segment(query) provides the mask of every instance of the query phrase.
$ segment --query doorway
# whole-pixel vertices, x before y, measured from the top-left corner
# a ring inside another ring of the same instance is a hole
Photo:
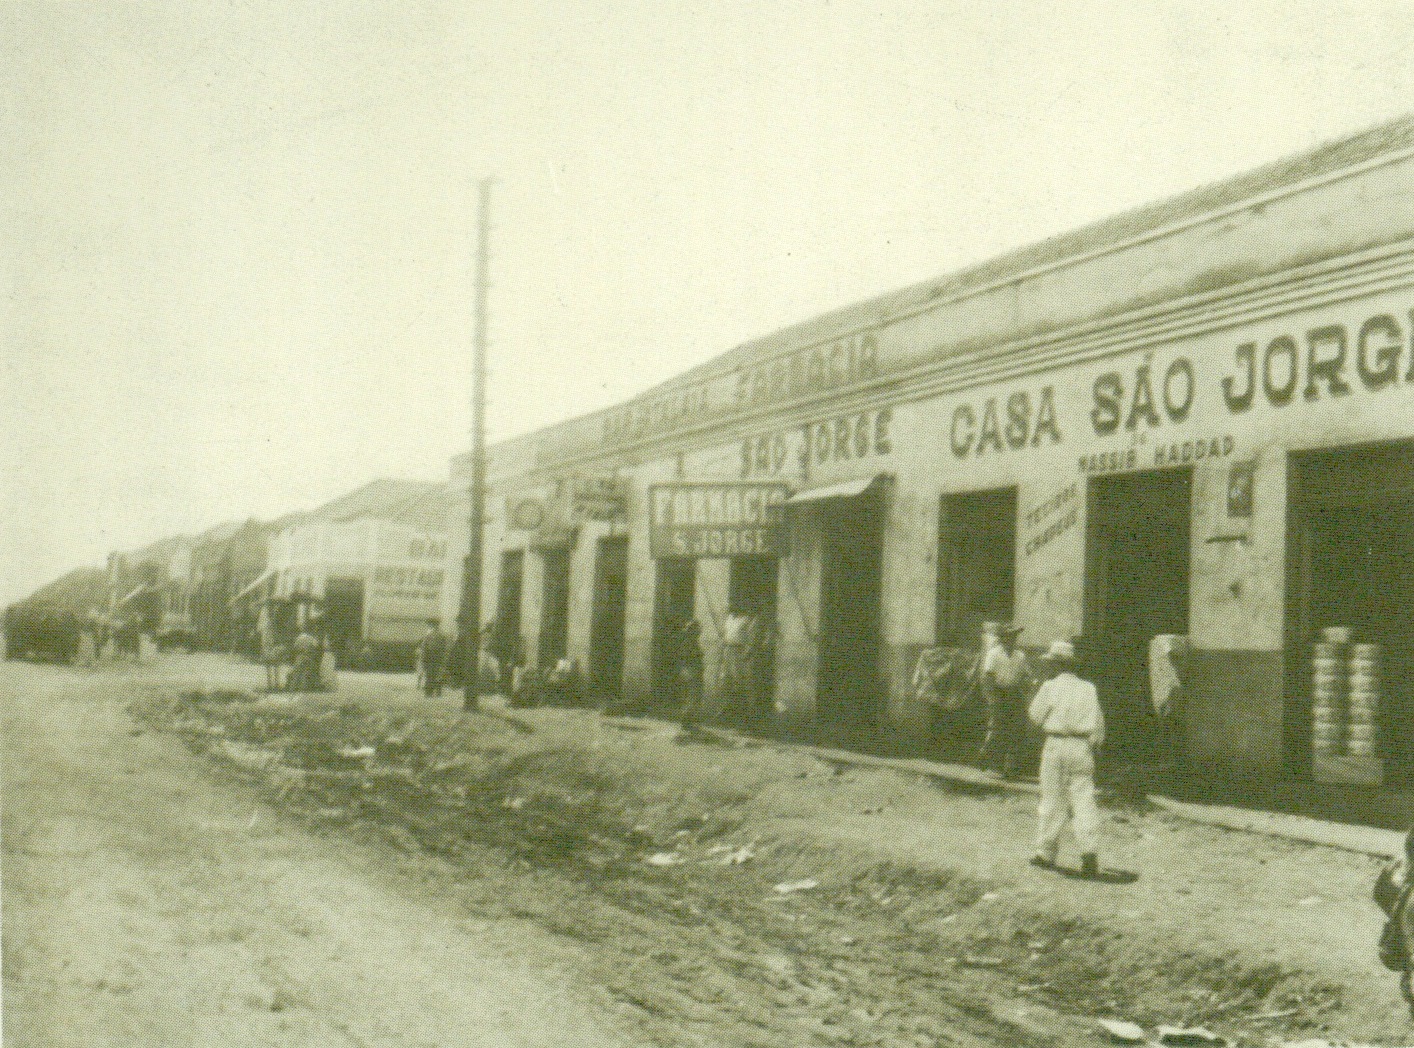
[[[1152,712],[1148,670],[1148,650],[1151,639],[1158,634],[1188,634],[1189,614],[1192,469],[1146,471],[1091,478],[1087,485],[1087,534],[1082,669],[1096,685],[1107,724],[1107,750],[1122,760],[1139,763],[1163,758]]]
[[[818,666],[817,723],[824,738],[867,747],[877,742],[884,697],[879,678],[881,580],[882,576],[882,490],[876,483],[860,495],[822,500],[817,511],[821,526],[822,552]]]
[[[491,652],[497,657],[502,694],[510,694],[513,668],[521,662],[523,648],[522,627],[522,605],[524,566],[524,552],[520,550],[506,550],[502,554],[496,606],[492,629]]]
[[[562,548],[541,550],[543,576],[542,586],[541,619],[536,663],[542,668],[553,668],[567,654],[570,567],[569,550]]]
[[[746,623],[736,670],[735,720],[745,730],[756,733],[770,732],[775,720],[774,698],[779,568],[779,561],[774,558],[757,557],[731,559],[728,578],[728,610],[730,614],[742,617]]]
[[[1014,617],[1015,565],[1018,489],[1012,487],[982,491],[945,495],[941,498],[938,563],[938,643],[954,647],[974,647],[978,645],[983,621],[1008,621]]]
[[[328,646],[335,654],[336,664],[342,667],[352,665],[360,652],[363,630],[364,604],[364,579],[334,577],[327,580],[325,590],[324,621]]]
[[[621,695],[625,652],[625,609],[627,592],[628,536],[615,536],[599,539],[597,550],[591,620],[589,683],[594,693],[608,701],[617,701]]]
[[[649,700],[650,708],[668,710],[676,700],[674,684],[683,628],[695,615],[696,562],[689,559],[661,559],[656,562],[656,571],[651,648],[652,691]]]
[[[1414,783],[1414,684],[1414,643],[1409,639],[1408,614],[1414,603],[1414,574],[1409,567],[1414,558],[1414,440],[1293,454],[1288,463],[1289,497],[1287,643],[1285,740],[1289,768],[1302,774],[1309,770],[1313,644],[1327,626],[1349,628],[1352,643],[1378,645],[1377,755],[1382,758],[1386,783],[1404,788]]]

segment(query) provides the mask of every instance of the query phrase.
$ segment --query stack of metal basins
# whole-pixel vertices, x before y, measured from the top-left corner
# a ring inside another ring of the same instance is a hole
[[[1376,644],[1352,644],[1349,650],[1348,671],[1348,693],[1346,711],[1346,751],[1353,757],[1373,757],[1376,752],[1378,731],[1377,726],[1380,689],[1380,647]]]
[[[1347,648],[1350,632],[1337,626],[1323,630],[1323,640],[1313,646],[1313,706],[1312,745],[1314,753],[1321,756],[1336,755],[1344,752],[1348,691],[1348,669]]]

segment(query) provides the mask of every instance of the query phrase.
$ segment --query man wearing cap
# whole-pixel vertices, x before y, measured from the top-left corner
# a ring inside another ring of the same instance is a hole
[[[1081,853],[1082,875],[1092,878],[1098,874],[1098,848],[1099,814],[1095,801],[1094,752],[1104,741],[1104,721],[1095,686],[1075,675],[1075,649],[1069,641],[1055,641],[1045,656],[1056,672],[1054,676],[1041,685],[1029,708],[1030,720],[1046,734],[1040,765],[1041,793],[1038,816],[1038,835],[1032,864],[1048,869],[1056,867],[1059,839],[1068,818],[1073,822],[1073,831]]]
[[[986,735],[982,747],[982,761],[1009,780],[1016,772],[1024,737],[1026,702],[1035,678],[1025,652],[1016,647],[1016,639],[1023,629],[1013,623],[998,624],[993,638],[984,637],[985,650],[981,670],[981,685],[988,715]]]

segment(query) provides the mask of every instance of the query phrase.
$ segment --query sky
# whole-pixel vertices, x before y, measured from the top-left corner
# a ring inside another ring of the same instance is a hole
[[[1136,205],[1225,177],[1404,113],[1414,98],[1414,3],[815,2],[486,0],[0,3],[0,605],[105,554],[226,522],[311,508],[379,476],[445,479],[450,457],[468,446],[477,181],[492,176],[488,434],[496,440],[613,404],[745,341],[863,298],[944,273]]]

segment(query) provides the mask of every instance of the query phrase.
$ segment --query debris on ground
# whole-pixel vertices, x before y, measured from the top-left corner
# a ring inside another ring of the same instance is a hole
[[[680,853],[674,851],[669,852],[658,852],[648,855],[644,861],[649,865],[659,867],[668,867],[682,864],[684,860]]]
[[[1147,1039],[1144,1029],[1135,1023],[1121,1020],[1099,1019],[1096,1023],[1116,1041],[1127,1043],[1143,1043]]]
[[[815,889],[819,886],[819,882],[812,878],[779,883],[774,886],[774,891],[782,896]]]
[[[339,756],[349,760],[373,758],[376,754],[376,749],[371,746],[366,745],[357,747],[347,746],[343,747],[338,750]]]
[[[1159,1044],[1174,1046],[1196,1046],[1209,1045],[1221,1048],[1229,1043],[1226,1038],[1201,1027],[1159,1026],[1156,1032]]]
[[[720,856],[721,865],[742,865],[755,857],[755,851],[751,845],[745,845],[734,849],[729,845],[717,845],[707,850],[708,857]]]

